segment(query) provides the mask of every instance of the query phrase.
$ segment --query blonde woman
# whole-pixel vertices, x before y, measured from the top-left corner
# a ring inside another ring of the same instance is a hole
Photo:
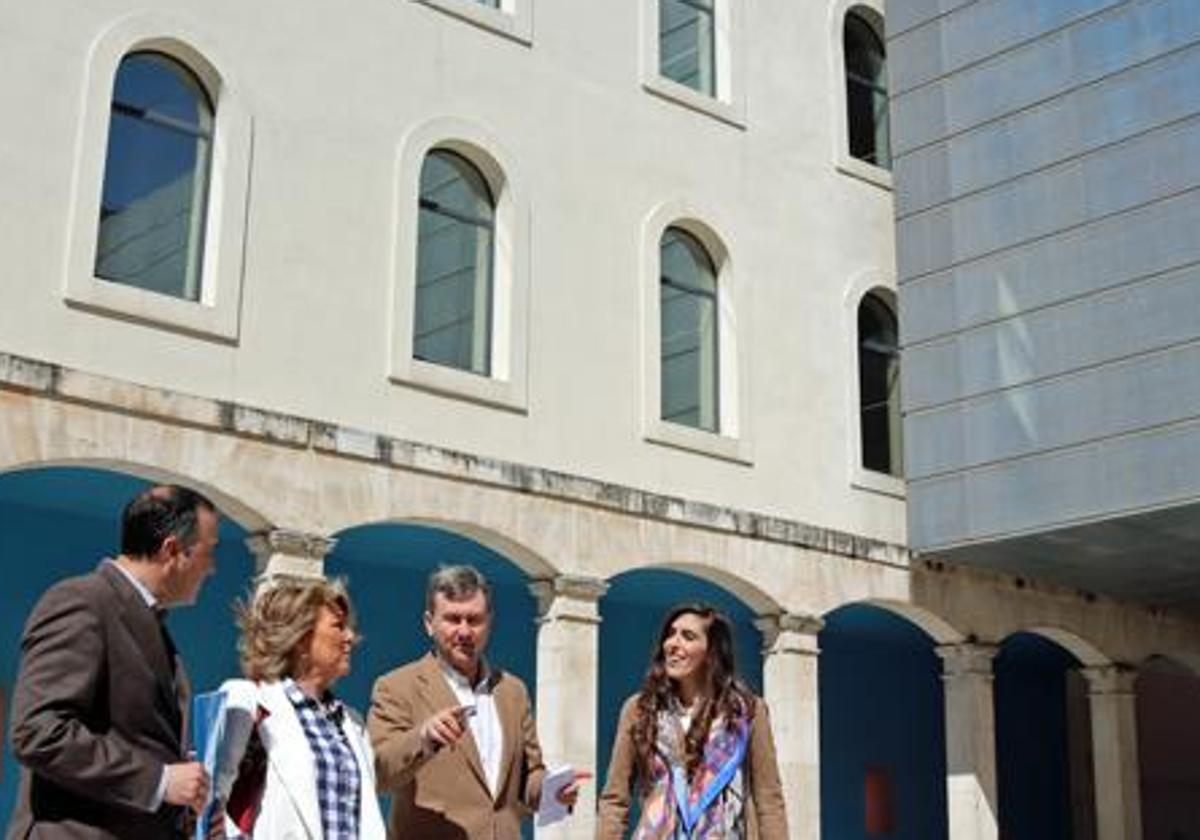
[[[376,799],[373,756],[360,716],[337,700],[331,690],[338,679],[349,673],[351,652],[357,641],[352,606],[343,584],[338,581],[286,579],[268,585],[240,610],[242,668],[247,680],[230,680],[223,687],[240,707],[257,709],[252,733],[233,748],[233,760],[239,767],[236,779],[216,781],[225,812],[224,833],[231,838],[305,838],[309,840],[385,840],[385,830]]]

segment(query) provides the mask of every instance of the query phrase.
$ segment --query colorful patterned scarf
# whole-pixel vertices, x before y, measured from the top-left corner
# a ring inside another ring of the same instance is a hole
[[[684,740],[685,734],[678,710],[658,712],[656,754],[652,757],[653,773],[649,792],[643,802],[641,817],[631,840],[741,840],[745,837],[743,763],[748,742],[748,724],[743,718],[736,726],[726,726],[720,718],[714,721],[705,744],[701,763],[689,785],[686,777]]]

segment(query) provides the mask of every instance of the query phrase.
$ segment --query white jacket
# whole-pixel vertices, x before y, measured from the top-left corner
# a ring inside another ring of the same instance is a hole
[[[257,840],[324,840],[317,793],[315,762],[307,739],[293,707],[285,694],[282,683],[256,683],[245,680],[231,680],[222,685],[236,705],[249,710],[261,705],[268,713],[259,724],[259,734],[267,755],[267,776],[260,810],[251,836]],[[376,795],[374,757],[360,716],[349,708],[340,725],[354,753],[361,775],[360,816],[360,840],[385,840],[386,834]],[[240,760],[249,734],[248,728],[230,735],[241,743],[230,743],[229,757],[234,768]],[[218,778],[218,795],[226,801],[233,782],[233,778]],[[225,825],[227,838],[245,838],[228,818]]]

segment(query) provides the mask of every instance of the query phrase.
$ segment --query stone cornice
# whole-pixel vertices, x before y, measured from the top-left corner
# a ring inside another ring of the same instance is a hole
[[[85,404],[101,410],[132,414],[298,448],[307,448],[326,455],[355,459],[592,506],[632,516],[658,520],[902,568],[908,568],[910,554],[905,547],[807,523],[657,493],[549,469],[477,455],[230,402],[211,399],[145,386],[20,356],[0,352],[0,389],[23,391],[54,399]]]

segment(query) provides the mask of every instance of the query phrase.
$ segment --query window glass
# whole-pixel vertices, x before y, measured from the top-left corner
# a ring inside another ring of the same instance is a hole
[[[677,228],[668,228],[661,241],[660,319],[661,324],[661,415],[664,420],[711,431],[719,431],[716,272],[710,257],[701,244],[691,235]]]
[[[844,27],[844,54],[845,60],[848,131],[851,156],[886,169],[891,168],[890,149],[886,58],[883,44],[874,28],[861,15],[851,12],[846,15]]]
[[[708,95],[714,95],[716,89],[715,70],[715,51],[714,0],[659,0],[659,71],[661,75]]]
[[[214,111],[202,86],[192,73],[176,60],[157,53],[141,52],[128,54],[119,65],[115,80],[101,200],[95,274],[102,279],[190,300],[199,299]]]
[[[858,312],[860,420],[862,465],[865,469],[900,476],[902,472],[901,419],[900,412],[900,361],[896,318],[890,307],[877,295],[869,294],[863,297]]]
[[[434,150],[427,155],[421,171],[418,231],[418,248],[413,350],[415,358],[489,376],[490,364],[494,215],[494,204],[488,185],[479,171],[462,156],[446,150]]]

